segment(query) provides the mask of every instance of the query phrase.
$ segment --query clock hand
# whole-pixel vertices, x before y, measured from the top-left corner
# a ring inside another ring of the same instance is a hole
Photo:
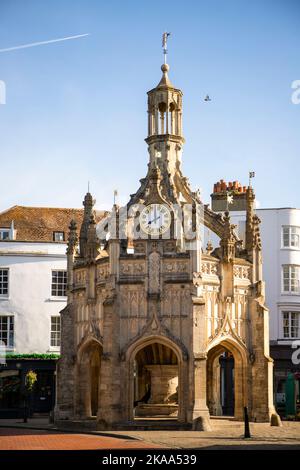
[[[150,225],[157,220],[160,219],[160,216],[157,217],[152,220],[148,222],[148,225]]]

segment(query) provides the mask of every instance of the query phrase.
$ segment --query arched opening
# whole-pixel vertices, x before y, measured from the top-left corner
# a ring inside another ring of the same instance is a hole
[[[171,102],[169,106],[169,114],[170,130],[170,134],[175,135],[176,133],[176,129],[175,125],[176,119],[175,120],[176,111],[176,107],[175,103]]]
[[[154,342],[141,347],[135,354],[133,360],[133,366],[132,370],[133,374],[133,405],[134,411],[133,416],[136,418],[170,418],[177,419],[179,406],[179,363],[177,355],[172,348],[164,344],[158,342]]]
[[[97,416],[100,399],[99,395],[100,393],[100,372],[101,366],[102,346],[96,341],[92,340],[86,344],[78,354],[77,379],[77,392],[76,405],[77,415],[81,418],[91,418]]]
[[[246,368],[245,359],[238,349],[225,342],[218,345],[213,348],[208,352],[207,363],[207,404],[211,416],[234,416],[240,420],[243,416],[243,407],[247,404],[246,389]]]
[[[166,115],[167,107],[166,103],[165,102],[161,102],[158,104],[158,108],[160,115],[160,134],[164,134],[168,132],[168,120]]]
[[[234,359],[232,354],[229,351],[225,350],[215,358],[210,371],[211,387],[208,406],[212,416],[234,416],[234,404],[235,400],[234,381]]]

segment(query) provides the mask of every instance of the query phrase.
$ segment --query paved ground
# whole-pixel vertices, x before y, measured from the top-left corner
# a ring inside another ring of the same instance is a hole
[[[212,426],[212,432],[180,431],[136,431],[126,432],[131,436],[146,440],[149,442],[158,444],[164,447],[179,448],[225,449],[223,448],[240,449],[290,449],[300,450],[300,422],[284,422],[282,427],[272,427],[266,423],[250,423],[251,439],[243,439],[244,425],[242,422],[238,422],[221,419],[211,420]]]
[[[8,448],[13,449],[71,449],[140,448],[152,448],[156,447],[181,449],[182,448],[223,449],[295,449],[300,450],[300,422],[283,422],[283,427],[272,427],[266,423],[250,423],[251,439],[243,440],[243,423],[224,419],[212,419],[212,432],[174,431],[116,431],[108,433],[83,434],[61,433],[49,430],[50,425],[46,420],[31,419],[27,425],[17,420],[0,420],[0,449]],[[28,426],[41,427],[44,431],[29,430]],[[19,426],[19,429],[13,429],[8,426]]]
[[[49,431],[10,428],[0,428],[0,450],[88,450],[111,449],[140,449],[161,448],[156,444],[151,444],[138,440],[108,437],[94,435],[67,433],[61,433]]]

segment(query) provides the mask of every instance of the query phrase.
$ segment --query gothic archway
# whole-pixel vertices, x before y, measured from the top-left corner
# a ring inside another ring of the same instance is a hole
[[[76,382],[77,386],[76,395],[76,415],[82,419],[96,417],[98,412],[100,397],[100,373],[101,365],[102,347],[98,341],[92,339],[82,345],[78,352],[77,361],[77,378]]]
[[[247,357],[245,353],[239,346],[228,340],[224,340],[210,349],[207,356],[207,405],[212,416],[233,416],[237,419],[243,419],[243,414],[244,406],[248,405],[247,398]]]
[[[176,419],[182,421],[184,416],[183,395],[184,393],[183,388],[184,384],[183,375],[183,360],[181,352],[178,346],[166,338],[160,337],[149,337],[151,338],[141,340],[136,344],[132,346],[127,353],[128,361],[128,415],[130,420],[138,419],[153,418],[157,419],[164,418]]]

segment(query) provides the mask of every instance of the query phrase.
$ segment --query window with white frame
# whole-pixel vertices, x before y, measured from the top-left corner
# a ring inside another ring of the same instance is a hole
[[[53,231],[53,241],[60,242],[60,241],[64,241],[64,232],[55,231],[54,233]]]
[[[0,268],[0,296],[8,296],[8,273],[10,271],[6,268]]]
[[[10,349],[14,347],[14,318],[13,316],[9,316],[5,315],[7,316],[0,316],[0,341],[2,345],[4,344],[6,348]]]
[[[53,347],[60,347],[61,335],[60,320],[60,316],[52,316],[51,319],[51,329],[50,346]]]
[[[284,311],[283,313],[282,311],[283,319],[283,338],[291,339],[292,338],[299,338],[299,334],[300,312],[288,311]]]
[[[0,240],[9,240],[10,236],[10,229],[0,229]]]
[[[282,269],[283,283],[283,292],[286,293],[293,293],[295,294],[300,293],[300,266],[296,265],[283,265]]]
[[[57,297],[66,296],[67,278],[67,271],[63,270],[53,270],[52,273],[51,295]]]
[[[283,226],[282,229],[282,246],[285,248],[300,248],[300,227],[298,226]]]

